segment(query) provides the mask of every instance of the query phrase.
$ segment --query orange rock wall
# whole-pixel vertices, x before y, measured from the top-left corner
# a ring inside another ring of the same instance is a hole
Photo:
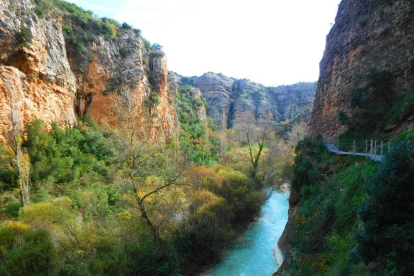
[[[414,88],[414,28],[414,1],[344,0],[340,4],[335,24],[327,37],[327,43],[323,58],[320,64],[320,76],[312,115],[311,132],[336,136],[345,129],[338,120],[338,113],[342,111],[349,115],[353,113],[353,109],[350,104],[350,98],[353,90],[357,89],[361,84],[361,80],[374,68],[381,71],[385,70],[390,72],[394,78],[393,90],[389,92],[393,100],[397,99],[408,91]]]
[[[176,128],[174,109],[174,91],[170,91],[167,81],[168,71],[165,57],[151,57],[143,45],[143,41],[130,30],[119,29],[116,39],[108,40],[101,36],[92,42],[84,42],[84,50],[81,54],[71,43],[71,37],[65,37],[62,29],[63,25],[69,25],[73,28],[82,28],[70,15],[63,12],[54,12],[41,19],[34,14],[34,4],[29,0],[2,0],[0,4],[0,33],[2,37],[0,44],[0,143],[10,142],[12,133],[11,114],[18,117],[17,127],[23,132],[24,124],[34,119],[42,119],[48,127],[54,121],[63,126],[73,126],[77,120],[87,114],[92,115],[97,123],[103,125],[107,123],[116,127],[117,119],[113,109],[116,104],[113,94],[127,95],[129,101],[136,103],[137,113],[146,108],[143,104],[151,91],[158,92],[161,102],[156,108],[158,116],[153,116],[150,123],[151,139],[157,142],[165,142],[175,134]],[[15,35],[22,27],[28,29],[33,36],[30,49],[17,49]],[[149,63],[156,63],[160,65],[159,76],[159,84],[153,87],[148,81]],[[120,55],[126,49],[129,55]]]

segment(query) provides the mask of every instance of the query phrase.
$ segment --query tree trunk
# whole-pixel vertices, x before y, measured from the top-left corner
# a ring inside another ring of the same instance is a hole
[[[14,158],[14,168],[17,175],[18,183],[20,190],[21,203],[22,207],[26,206],[30,203],[29,198],[30,162],[27,160],[25,160],[21,147],[22,139],[20,133],[21,133],[20,126],[20,114],[19,112],[20,108],[18,102],[14,98],[10,88],[9,90],[10,106],[11,109],[10,114],[12,125],[12,131]]]
[[[161,244],[161,240],[159,236],[159,234],[155,226],[151,221],[148,216],[146,211],[145,208],[144,202],[137,196],[137,200],[138,206],[140,210],[141,214],[141,216],[145,221],[149,227],[152,235],[157,244]]]

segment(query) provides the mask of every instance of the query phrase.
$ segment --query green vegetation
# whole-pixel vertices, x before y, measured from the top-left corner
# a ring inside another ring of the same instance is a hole
[[[141,37],[141,33],[142,33],[140,29],[138,29],[134,28],[133,30],[135,34],[139,37]]]
[[[388,126],[391,125],[401,124],[407,120],[414,112],[414,89],[412,89],[397,101],[392,107],[391,115],[387,123]]]
[[[22,50],[25,48],[29,50],[31,50],[31,45],[33,38],[32,34],[31,34],[30,30],[26,29],[25,27],[21,27],[19,31],[15,34],[16,41],[16,45],[17,49]]]
[[[102,36],[107,40],[111,40],[116,38],[120,29],[125,30],[132,30],[137,36],[141,36],[141,31],[138,29],[134,29],[126,23],[121,24],[113,19],[105,18],[98,18],[93,15],[92,11],[87,11],[77,6],[77,5],[60,0],[34,0],[35,4],[35,12],[41,19],[52,12],[62,15],[65,23],[63,26],[63,30],[67,43],[72,46],[78,53],[83,54],[89,43],[98,41],[98,37]],[[129,53],[125,51],[125,55],[121,54],[124,57]]]
[[[396,128],[404,123],[414,112],[414,90],[409,91],[399,98],[396,98],[392,91],[394,79],[393,75],[387,71],[380,71],[374,68],[361,80],[364,85],[353,91],[350,98],[351,105],[354,110],[351,116],[342,111],[338,111],[338,118],[341,124],[347,126],[347,131],[342,134],[340,139],[345,141],[367,139],[378,137],[387,138],[386,132]]]
[[[148,97],[147,102],[147,104],[151,107],[149,108],[154,108],[156,106],[160,104],[160,99],[158,93],[154,91],[152,91]]]
[[[131,26],[125,22],[123,24],[122,22],[121,28],[128,30],[131,30],[132,28],[132,26]]]
[[[146,136],[148,132],[142,120],[131,120],[138,115],[130,110],[125,110],[119,127],[103,133],[92,120],[87,118],[73,128],[62,129],[55,123],[47,133],[42,121],[36,120],[26,125],[22,151],[30,163],[30,205],[21,208],[18,184],[11,150],[4,144],[0,148],[0,275],[192,275],[219,260],[223,252],[258,212],[266,196],[254,180],[245,174],[249,163],[242,166],[224,162],[212,167],[189,167],[174,144],[152,145]],[[197,121],[187,121],[185,134],[203,138],[203,131],[196,130]],[[180,106],[200,107],[204,104],[191,97],[182,97]],[[217,156],[198,156],[200,163],[217,163]],[[189,126],[193,122],[194,130]]]
[[[126,57],[134,52],[132,49],[122,48],[119,51],[120,55],[124,58],[126,58]]]
[[[347,126],[347,132],[344,133],[343,137],[348,137],[352,139],[370,138],[379,135],[384,128],[391,113],[391,104],[393,96],[390,92],[392,87],[393,77],[388,71],[380,71],[374,68],[361,80],[365,84],[352,92],[350,100],[351,105],[354,110],[353,114],[350,116],[341,111],[337,114],[341,123]]]
[[[297,146],[295,162],[293,170],[290,204],[297,204],[297,211],[292,228],[289,241],[292,247],[291,258],[288,257],[287,271],[293,275],[379,275],[396,276],[409,275],[414,269],[412,260],[414,239],[412,202],[414,198],[411,186],[414,180],[414,151],[412,141],[414,134],[412,129],[404,132],[392,140],[390,132],[405,124],[414,113],[414,91],[409,91],[398,99],[392,92],[394,77],[390,72],[373,69],[360,81],[360,87],[351,93],[350,103],[354,111],[350,116],[341,110],[338,114],[339,121],[348,128],[340,137],[341,141],[378,137],[391,140],[392,150],[380,164],[360,157],[333,155],[326,150],[320,138],[306,139]]]
[[[150,52],[150,57],[153,58],[162,58],[166,55],[165,54],[164,52],[160,50],[161,51],[154,51],[156,50]]]
[[[407,275],[413,270],[412,263],[414,233],[413,228],[413,212],[411,204],[414,195],[410,187],[413,182],[414,151],[412,145],[407,142],[396,142],[391,152],[383,163],[376,163],[368,159],[334,155],[327,152],[320,138],[314,140],[306,139],[300,143],[296,149],[297,154],[293,171],[291,202],[298,202],[298,207],[289,241],[292,247],[291,253],[295,258],[289,258],[287,271],[292,275]]]
[[[414,148],[412,143],[405,142],[401,142],[394,146],[394,150],[387,156],[386,161],[380,164],[378,170],[369,180],[365,188],[368,196],[366,201],[359,212],[364,224],[363,230],[357,234],[357,239],[360,245],[359,250],[361,256],[365,263],[378,262],[379,267],[384,269],[388,275],[409,275],[414,269],[414,262],[412,262],[412,256],[414,256],[414,210],[412,203],[414,200],[414,192],[412,188],[414,177]]]
[[[377,166],[374,162],[355,158],[336,156],[327,152],[321,140],[314,140],[306,139],[299,144],[296,150],[298,155],[295,159],[294,172],[292,182],[292,189],[291,200],[298,201],[298,209],[290,239],[295,257],[289,264],[289,272],[293,275],[365,275],[366,265],[354,265],[350,260],[349,252],[357,245],[354,235],[358,230],[360,222],[357,215],[357,210],[361,205],[365,195],[360,183],[364,183]]]
[[[206,103],[201,97],[201,95],[196,95],[196,88],[189,86],[183,86],[179,87],[177,96],[178,116],[180,124],[180,136],[179,134],[180,145],[193,162],[199,165],[213,165],[217,163],[221,147],[216,127],[211,119],[207,117],[207,122],[201,121],[199,114],[201,112],[206,112]]]

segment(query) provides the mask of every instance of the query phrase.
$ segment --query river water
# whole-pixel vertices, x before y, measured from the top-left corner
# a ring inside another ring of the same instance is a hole
[[[273,249],[284,229],[288,218],[288,199],[289,193],[282,193],[272,192],[272,194],[262,207],[262,213],[260,219],[253,223],[249,229],[241,236],[240,240],[236,246],[228,250],[224,259],[205,274],[202,276],[271,276],[278,268],[275,257],[273,253]]]

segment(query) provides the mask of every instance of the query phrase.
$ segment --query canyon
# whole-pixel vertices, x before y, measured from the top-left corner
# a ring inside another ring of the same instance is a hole
[[[18,133],[23,133],[25,123],[37,119],[43,120],[48,128],[54,122],[63,127],[73,127],[79,119],[89,114],[99,125],[111,128],[117,124],[117,107],[119,99],[134,105],[137,113],[144,111],[148,113],[146,119],[147,129],[150,139],[157,142],[166,142],[177,134],[177,119],[175,113],[175,99],[178,87],[184,85],[191,85],[198,89],[207,103],[207,113],[222,130],[232,127],[238,116],[245,112],[253,113],[258,121],[270,119],[273,123],[295,118],[300,115],[304,120],[309,121],[317,83],[303,83],[274,87],[266,87],[246,79],[241,80],[210,72],[198,77],[184,77],[168,71],[166,57],[161,48],[153,48],[139,33],[112,20],[94,18],[87,12],[78,10],[72,4],[63,4],[46,11],[51,14],[47,19],[41,14],[36,14],[37,6],[29,0],[16,1],[8,0],[0,3],[1,20],[0,25],[0,46],[2,50],[0,58],[0,101],[2,108],[0,115],[0,142],[11,142],[14,128]],[[27,46],[18,45],[18,36],[28,32],[31,38]],[[152,92],[158,100],[150,106],[148,101]]]

